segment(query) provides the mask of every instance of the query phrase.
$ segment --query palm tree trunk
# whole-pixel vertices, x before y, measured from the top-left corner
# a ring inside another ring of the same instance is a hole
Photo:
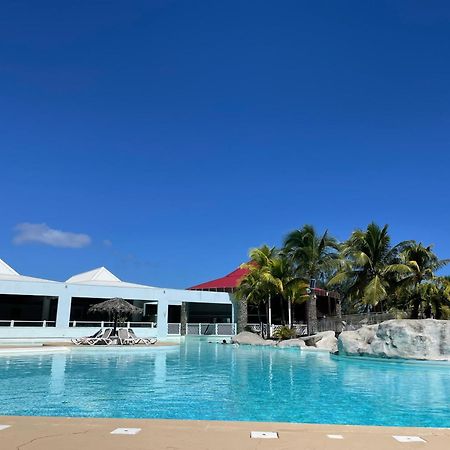
[[[239,333],[245,330],[246,325],[247,327],[248,319],[248,310],[247,299],[248,298],[244,297],[239,301],[238,308],[237,328],[237,332]]]
[[[118,322],[118,315],[116,314],[114,314],[113,320],[114,318],[113,331],[112,335],[114,336],[116,335],[116,331]]]
[[[317,334],[318,325],[317,312],[316,297],[313,291],[309,296],[309,300],[306,303],[307,324],[308,330],[308,335]]]
[[[416,295],[413,300],[413,304],[411,314],[411,318],[414,319],[418,319],[419,317],[420,301],[420,297]]]

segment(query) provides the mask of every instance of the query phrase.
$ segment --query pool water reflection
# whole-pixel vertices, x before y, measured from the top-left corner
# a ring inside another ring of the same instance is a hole
[[[407,363],[333,357],[325,353],[300,352],[296,349],[287,350],[225,345],[192,341],[177,347],[100,349],[102,348],[75,349],[68,353],[7,356],[0,357],[0,414],[11,415],[152,418],[267,421],[377,425],[450,427],[450,364]]]

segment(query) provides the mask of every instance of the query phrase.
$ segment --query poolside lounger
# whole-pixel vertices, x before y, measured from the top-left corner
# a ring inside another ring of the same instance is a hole
[[[157,342],[157,338],[149,338],[151,339],[137,337],[133,330],[131,328],[127,330],[131,338],[134,339],[135,343],[138,344],[153,345]]]
[[[94,335],[86,337],[77,338],[71,339],[71,342],[76,345],[88,344],[88,340],[93,339],[95,339],[100,337],[103,335],[104,331],[105,330],[101,329],[94,334]]]
[[[118,343],[121,345],[133,345],[136,343],[134,338],[130,336],[128,329],[127,329],[122,328],[118,330]]]
[[[99,337],[91,339],[87,339],[87,344],[92,345],[97,345],[99,344],[108,345],[112,344],[113,340],[112,341],[111,336],[113,331],[110,327],[104,331],[104,333]]]

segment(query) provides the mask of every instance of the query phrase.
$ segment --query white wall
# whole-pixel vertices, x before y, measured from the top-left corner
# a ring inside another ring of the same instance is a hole
[[[68,284],[69,283],[30,281],[17,281],[1,280],[0,285],[0,294],[53,296],[58,298],[58,305],[56,323],[56,327],[41,328],[37,327],[0,327],[0,339],[4,338],[37,337],[61,338],[78,337],[93,334],[96,329],[91,332],[89,328],[69,328],[70,310],[72,297],[99,298],[109,299],[115,297],[119,297],[136,300],[157,301],[157,328],[135,329],[136,333],[141,336],[156,336],[161,339],[167,338],[167,323],[168,305],[179,305],[183,302],[223,304],[232,304],[229,294],[221,292],[195,291],[176,289],[167,289],[163,288],[111,285]]]

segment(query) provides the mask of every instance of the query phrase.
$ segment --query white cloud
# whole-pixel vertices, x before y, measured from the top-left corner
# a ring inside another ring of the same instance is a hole
[[[67,232],[50,228],[47,224],[20,223],[15,226],[14,229],[16,233],[13,240],[14,244],[20,245],[30,243],[39,243],[56,247],[75,248],[81,248],[87,246],[91,243],[91,238],[86,234]]]

